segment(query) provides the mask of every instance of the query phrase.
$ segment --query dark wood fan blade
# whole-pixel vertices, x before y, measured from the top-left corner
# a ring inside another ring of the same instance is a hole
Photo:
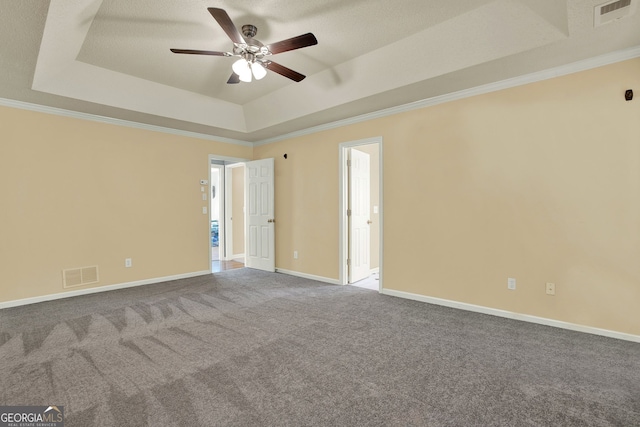
[[[270,61],[267,66],[267,70],[268,69],[297,82],[302,81],[306,76],[286,67],[272,61]]]
[[[240,80],[238,75],[234,73],[232,73],[232,74],[227,82],[227,84],[236,84],[240,83]]]
[[[233,42],[237,44],[244,44],[245,41],[242,35],[235,26],[231,20],[229,16],[225,10],[218,8],[208,8],[208,10],[213,17],[218,23]]]
[[[318,42],[315,36],[311,32],[306,34],[302,35],[271,44],[267,46],[271,53],[275,54],[288,51],[310,46],[318,44]]]
[[[229,54],[225,52],[209,51],[200,50],[182,49],[170,49],[173,53],[184,54],[208,55],[217,56],[230,56]]]

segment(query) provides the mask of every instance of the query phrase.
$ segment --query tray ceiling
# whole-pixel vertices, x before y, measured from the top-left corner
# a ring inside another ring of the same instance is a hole
[[[581,0],[471,0],[460,2],[425,0],[405,0],[398,2],[376,0],[358,1],[327,0],[319,1],[203,1],[145,0],[130,2],[111,0],[54,0],[36,3],[1,0],[0,33],[7,42],[0,47],[2,76],[0,97],[133,122],[255,143],[295,131],[557,67],[606,54],[640,46],[640,21],[638,13],[594,29],[593,20],[594,7],[603,1]],[[250,23],[258,27],[257,39],[267,44],[312,31],[318,39],[318,45],[276,55],[273,60],[308,76],[298,84],[270,71],[263,80],[227,86],[233,58],[172,54],[170,48],[230,51],[233,43],[206,10],[207,6],[224,8],[238,28]]]

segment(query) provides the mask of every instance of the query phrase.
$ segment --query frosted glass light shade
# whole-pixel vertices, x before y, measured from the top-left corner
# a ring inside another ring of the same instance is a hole
[[[244,82],[251,82],[252,76],[251,69],[248,62],[243,58],[241,58],[232,65],[233,72],[238,75],[240,80]]]
[[[251,64],[251,68],[253,72],[253,74],[256,80],[260,80],[266,76],[267,72],[263,65],[257,62],[255,62]]]
[[[244,58],[241,58],[233,63],[232,68],[235,73],[239,75],[241,75],[247,67],[248,63]]]

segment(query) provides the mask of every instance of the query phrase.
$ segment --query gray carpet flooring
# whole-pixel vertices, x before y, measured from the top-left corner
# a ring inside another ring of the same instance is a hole
[[[366,289],[334,286],[286,275],[239,269],[195,278],[0,310],[0,405],[64,405],[67,427],[86,426],[640,426],[640,344],[504,319],[385,296]]]

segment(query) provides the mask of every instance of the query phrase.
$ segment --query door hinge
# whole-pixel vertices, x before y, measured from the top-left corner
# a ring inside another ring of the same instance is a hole
[[[351,160],[347,160],[347,167],[351,167]]]
[[[350,266],[351,264],[351,260],[349,259],[347,259],[347,265]]]
[[[351,209],[347,209],[347,216],[351,216],[352,214],[352,213]]]

